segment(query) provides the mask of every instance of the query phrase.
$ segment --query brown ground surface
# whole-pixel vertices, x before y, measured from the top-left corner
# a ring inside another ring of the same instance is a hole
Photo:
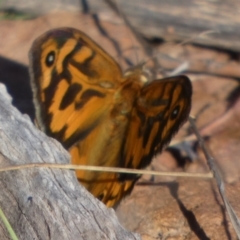
[[[193,85],[193,100],[191,114],[197,116],[197,124],[203,136],[207,137],[207,144],[220,167],[226,182],[228,196],[235,210],[240,214],[238,202],[240,185],[239,178],[240,163],[239,159],[240,153],[240,116],[239,83],[236,79],[240,77],[239,58],[234,58],[226,51],[208,49],[188,44],[184,46],[166,43],[154,48],[159,57],[159,62],[165,70],[164,75],[184,63],[189,64],[184,74],[189,75]],[[166,178],[155,178],[151,182],[147,176],[135,186],[131,195],[124,200],[117,209],[118,216],[123,225],[127,228],[142,234],[143,239],[237,239],[224,208],[214,181],[188,178],[184,179],[170,177]],[[62,13],[52,13],[35,19],[24,21],[13,21],[1,20],[0,25],[0,34],[5,37],[0,37],[0,81],[6,84],[13,98],[13,104],[19,108],[23,113],[27,113],[33,117],[33,107],[31,103],[31,94],[27,69],[28,61],[27,54],[34,39],[47,30],[57,27],[68,26],[80,29],[86,33],[96,41],[122,64],[123,68],[127,68],[124,59],[129,58],[135,65],[139,60],[146,59],[143,54],[139,53],[137,59],[133,48],[137,43],[121,20],[116,18],[112,21],[99,21],[106,34],[102,34],[97,23],[91,16],[74,13],[60,12]],[[193,163],[188,162],[182,165],[178,163],[179,158],[175,158],[177,151],[165,151],[161,156],[157,156],[153,164],[154,169],[163,170],[198,172],[208,172],[205,161],[194,139],[192,143],[197,153]],[[175,139],[180,140],[189,133],[189,125],[186,123]],[[117,46],[124,57],[119,56]]]

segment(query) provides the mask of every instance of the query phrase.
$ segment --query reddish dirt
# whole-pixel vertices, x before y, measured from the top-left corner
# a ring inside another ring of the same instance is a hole
[[[160,64],[165,70],[163,74],[168,73],[184,63],[188,63],[188,67],[184,73],[192,79],[193,89],[192,109],[191,114],[197,117],[197,124],[202,135],[207,137],[207,144],[220,167],[226,182],[228,196],[235,210],[240,213],[238,201],[240,188],[239,177],[240,163],[239,159],[240,153],[240,112],[239,83],[236,79],[240,77],[240,69],[238,60],[232,59],[226,52],[189,45],[175,45],[166,43],[154,48]],[[214,180],[208,180],[187,178],[159,177],[150,182],[150,176],[145,176],[135,187],[131,195],[122,201],[117,211],[120,220],[125,227],[142,234],[143,239],[237,239],[232,226],[225,211]],[[6,84],[13,96],[21,83],[25,84],[21,90],[22,94],[15,96],[15,104],[22,112],[32,114],[31,97],[26,66],[28,65],[28,52],[34,39],[45,31],[56,27],[67,26],[80,29],[95,40],[126,69],[126,63],[116,49],[116,45],[124,57],[129,59],[135,64],[140,60],[147,59],[141,51],[137,56],[133,46],[140,46],[120,19],[114,18],[114,21],[100,21],[102,28],[106,31],[107,36],[100,33],[99,29],[91,16],[74,13],[61,12],[49,14],[32,20],[24,21],[0,21],[0,31],[4,38],[0,38],[1,72],[0,80]],[[192,142],[196,149],[196,159],[179,164],[178,160],[168,150],[156,157],[151,168],[164,171],[177,171],[204,172],[208,171],[205,161],[193,135],[191,135]],[[189,124],[185,124],[174,140],[183,140],[189,133]]]

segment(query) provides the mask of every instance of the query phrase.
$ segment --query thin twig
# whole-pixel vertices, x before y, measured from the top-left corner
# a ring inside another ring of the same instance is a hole
[[[221,175],[219,170],[216,164],[215,163],[214,159],[210,154],[208,149],[204,142],[204,141],[200,135],[198,130],[192,117],[189,117],[189,120],[192,127],[197,137],[199,144],[201,147],[207,160],[207,162],[211,171],[213,172],[214,177],[216,180],[220,194],[222,198],[227,211],[236,233],[238,237],[239,240],[240,238],[240,222],[234,210],[229,202],[227,197],[225,193],[225,189],[224,182]]]

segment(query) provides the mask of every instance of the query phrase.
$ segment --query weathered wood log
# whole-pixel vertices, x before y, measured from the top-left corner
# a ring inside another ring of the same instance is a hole
[[[51,239],[140,239],[140,235],[129,232],[120,225],[113,209],[108,209],[83,188],[78,182],[73,171],[67,170],[40,168],[32,168],[14,171],[0,172],[0,207],[5,214],[17,235],[19,239],[29,240],[36,239],[40,239],[44,240]],[[69,163],[70,156],[57,141],[48,137],[34,127],[28,116],[21,115],[11,104],[10,98],[5,91],[4,85],[0,85],[0,167],[31,163]],[[1,220],[0,223],[0,240],[9,239],[9,235]]]
[[[240,52],[240,29],[239,27],[240,23],[239,14],[240,2],[236,0],[220,1],[210,1],[204,0],[200,1],[184,0],[180,1],[174,0],[130,0],[111,0],[113,2],[117,4],[121,10],[128,18],[136,30],[148,38],[162,38],[168,41],[183,41],[192,39],[191,42],[207,46],[211,46]],[[79,1],[73,0],[65,1],[61,0],[47,1],[43,1],[33,0],[30,5],[28,1],[24,0],[20,1],[14,0],[10,1],[4,0],[1,3],[0,9],[12,9],[40,15],[54,9],[55,10],[87,11],[98,14],[102,18],[108,19],[113,22],[116,20],[106,2],[111,1],[109,0],[94,0],[82,1],[79,5]],[[213,33],[201,34],[207,31],[211,31]]]
[[[240,21],[238,11],[240,7],[240,2],[236,0],[222,1],[224,2],[214,1],[209,1],[205,0],[201,1],[184,0],[180,1],[174,0],[153,0],[149,1],[145,0],[123,0],[119,1],[113,0],[98,1],[94,0],[89,0],[90,3],[91,11],[95,12],[106,19],[109,14],[109,7],[102,3],[105,2],[112,2],[117,4],[122,13],[124,13],[136,30],[147,38],[152,39],[160,38],[166,41],[181,41],[191,40],[192,43],[215,47],[228,50],[240,51],[240,27],[239,29]],[[108,19],[114,21],[112,17]]]

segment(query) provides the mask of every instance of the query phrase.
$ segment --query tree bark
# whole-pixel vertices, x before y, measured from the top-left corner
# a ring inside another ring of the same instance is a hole
[[[125,230],[120,224],[113,209],[109,209],[84,189],[77,181],[74,171],[66,170],[43,168],[32,168],[13,171],[0,172],[0,207],[9,221],[19,239],[29,240],[38,239],[46,240],[49,239],[140,239],[139,235]],[[17,111],[11,104],[11,98],[7,95],[4,85],[0,85],[0,167],[31,163],[69,163],[70,157],[66,150],[55,140],[48,137],[37,129],[33,125],[28,116],[24,116]],[[11,238],[1,220],[0,222],[0,239],[2,240]]]

